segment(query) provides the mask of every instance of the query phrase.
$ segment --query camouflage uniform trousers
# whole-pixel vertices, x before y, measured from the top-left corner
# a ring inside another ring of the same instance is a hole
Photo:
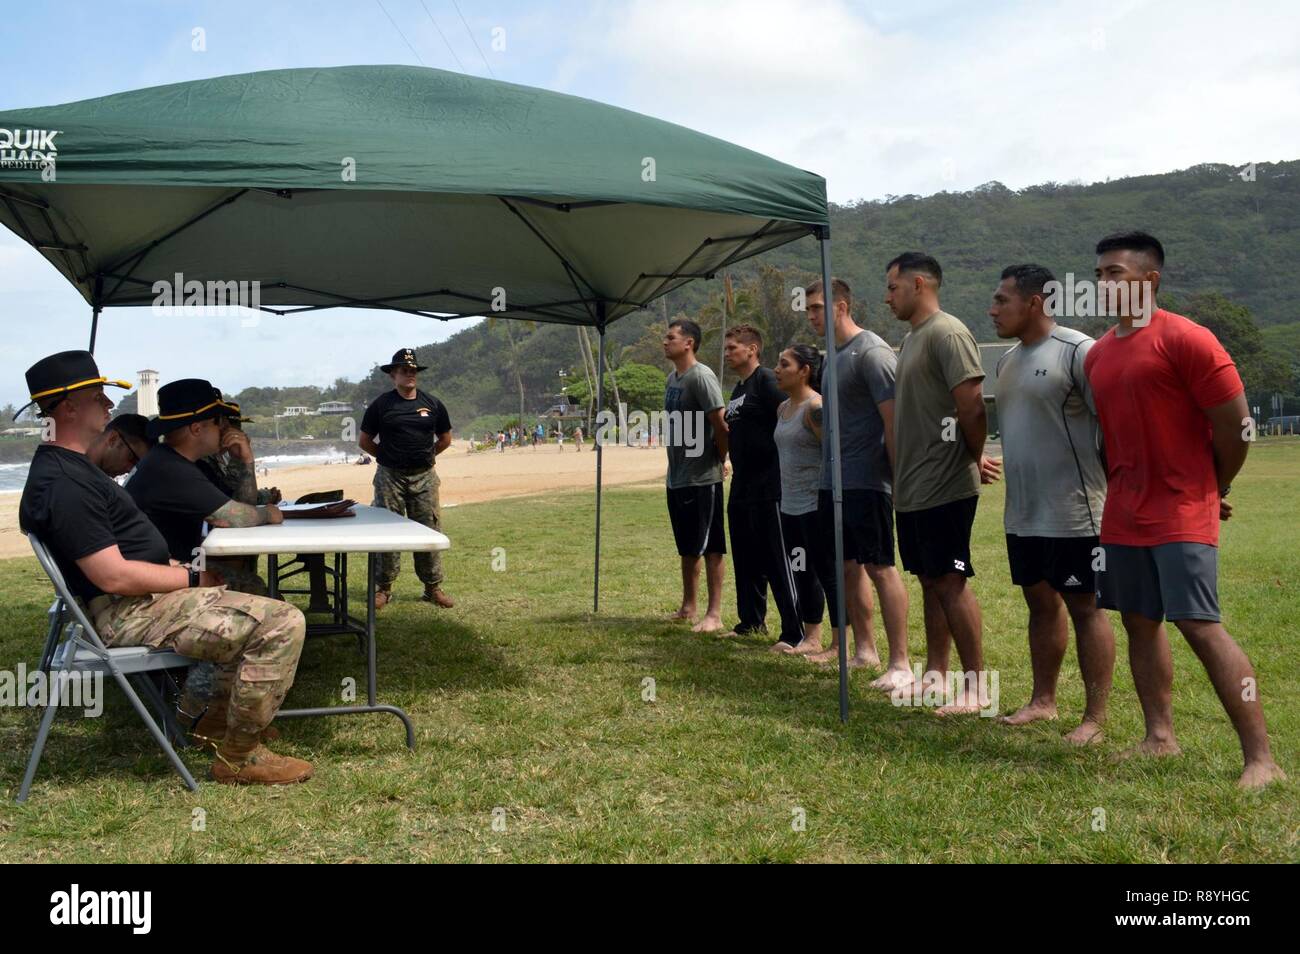
[[[236,592],[223,586],[184,589],[146,596],[100,596],[91,601],[88,607],[99,635],[109,647],[144,646],[167,649],[215,664],[214,697],[229,697],[228,728],[233,733],[255,734],[271,723],[292,684],[305,636],[305,619],[301,611],[288,603]]]
[[[439,479],[435,468],[415,470],[401,470],[378,465],[374,479],[374,506],[384,508],[407,517],[432,529],[440,531]],[[414,553],[417,577],[427,585],[440,586],[443,580],[441,553],[425,551]],[[389,589],[400,573],[400,553],[383,553],[377,572],[377,582],[380,589]]]
[[[206,567],[218,573],[230,591],[264,597],[269,593],[266,584],[256,571],[258,561],[256,557],[232,557],[228,558],[207,558]],[[183,695],[178,704],[178,708],[182,714],[196,718],[207,706],[214,693],[217,676],[217,667],[211,662],[200,662],[190,667],[185,679]]]

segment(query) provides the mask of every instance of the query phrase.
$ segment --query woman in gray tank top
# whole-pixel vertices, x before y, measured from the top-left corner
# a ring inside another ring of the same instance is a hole
[[[822,652],[821,623],[824,609],[829,601],[832,617],[835,611],[834,568],[830,568],[829,580],[825,579],[817,557],[824,547],[819,545],[818,493],[822,461],[819,387],[822,361],[821,353],[808,345],[797,345],[782,352],[776,368],[777,384],[789,397],[778,409],[774,436],[780,463],[782,496],[780,510],[785,549],[789,555],[798,611],[804,626],[804,639],[788,652],[804,655]]]

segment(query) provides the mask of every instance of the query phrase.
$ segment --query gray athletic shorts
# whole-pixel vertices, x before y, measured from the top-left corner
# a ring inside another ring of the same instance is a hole
[[[1103,544],[1105,565],[1096,574],[1096,595],[1099,608],[1137,614],[1156,621],[1187,619],[1221,621],[1217,589],[1217,547],[1181,541],[1150,547]]]

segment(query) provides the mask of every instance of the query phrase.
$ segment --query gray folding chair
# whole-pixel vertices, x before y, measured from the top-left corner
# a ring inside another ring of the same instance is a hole
[[[152,650],[148,647],[109,648],[105,646],[82,607],[73,597],[59,568],[44,545],[35,535],[29,534],[29,539],[38,560],[54,586],[57,597],[49,612],[50,624],[40,666],[51,678],[47,701],[17,799],[20,804],[27,799],[47,738],[60,703],[59,693],[70,677],[103,672],[113,677],[189,789],[197,790],[197,783],[177,754],[171,740],[175,739],[183,745],[183,735],[171,714],[171,707],[152,681],[150,674],[191,665],[199,661],[174,652]],[[137,691],[137,687],[149,699],[157,715],[151,716]]]

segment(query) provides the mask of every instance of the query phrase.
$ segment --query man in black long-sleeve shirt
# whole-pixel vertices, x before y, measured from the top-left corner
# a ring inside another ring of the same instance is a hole
[[[743,635],[766,631],[767,592],[769,584],[781,618],[781,635],[776,650],[795,646],[804,634],[798,611],[793,578],[781,526],[779,507],[781,488],[778,454],[773,437],[778,407],[787,397],[777,386],[775,372],[760,365],[762,337],[756,328],[742,324],[727,331],[724,355],[729,368],[740,377],[724,413],[730,435],[730,456],[734,472],[727,507],[740,622],[733,633]]]

